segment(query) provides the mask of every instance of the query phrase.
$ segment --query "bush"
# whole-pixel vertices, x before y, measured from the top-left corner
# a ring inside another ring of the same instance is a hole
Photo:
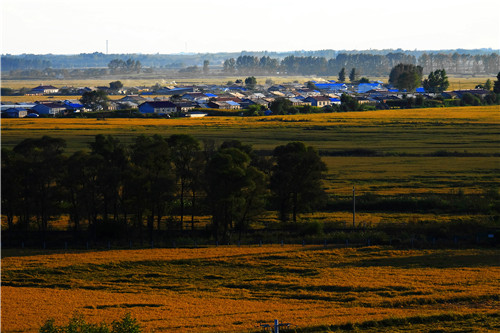
[[[79,332],[92,333],[137,333],[141,332],[140,326],[135,318],[132,318],[130,314],[126,314],[121,321],[114,321],[111,325],[111,330],[106,323],[94,324],[86,323],[81,314],[74,314],[67,326],[56,326],[53,318],[46,321],[39,331],[41,333],[75,333]]]

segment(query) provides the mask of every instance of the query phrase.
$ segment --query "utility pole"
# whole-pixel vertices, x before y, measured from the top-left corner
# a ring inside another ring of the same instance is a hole
[[[353,185],[353,228],[355,228],[355,188]]]

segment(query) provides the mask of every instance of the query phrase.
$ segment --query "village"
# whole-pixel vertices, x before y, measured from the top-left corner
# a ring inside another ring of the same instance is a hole
[[[347,83],[324,79],[318,79],[301,83],[297,81],[281,84],[274,84],[269,78],[265,84],[257,85],[255,77],[249,77],[244,80],[231,81],[224,85],[189,85],[173,84],[166,86],[157,85],[150,87],[145,86],[123,87],[120,81],[111,82],[110,86],[88,87],[58,87],[41,84],[23,94],[27,96],[40,96],[35,102],[9,102],[9,96],[3,96],[1,104],[2,117],[16,118],[33,117],[54,117],[69,116],[94,111],[115,111],[122,110],[135,111],[136,115],[169,117],[176,116],[200,117],[208,115],[220,115],[220,110],[231,111],[231,115],[264,115],[321,112],[348,111],[399,108],[415,107],[473,105],[485,100],[492,91],[482,88],[437,92],[428,92],[422,87],[416,88],[414,92],[399,90],[381,81],[373,81],[363,78],[359,82]],[[105,104],[90,105],[77,97],[97,91],[106,98]],[[283,101],[287,107],[279,110],[272,106],[275,101]],[[341,108],[348,101],[356,105]],[[464,101],[464,96],[469,98],[470,102]]]

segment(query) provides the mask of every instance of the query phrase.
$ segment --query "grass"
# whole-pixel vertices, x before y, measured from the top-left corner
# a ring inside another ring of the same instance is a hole
[[[260,247],[223,247],[213,248],[134,250],[40,254],[18,256],[13,250],[2,254],[2,323],[4,331],[28,332],[35,330],[51,316],[62,325],[76,312],[83,314],[89,322],[113,321],[130,312],[147,331],[247,332],[257,330],[258,323],[271,323],[275,319],[296,325],[299,332],[321,332],[331,330],[354,328],[369,331],[383,328],[395,331],[415,325],[423,330],[432,328],[439,329],[448,321],[452,325],[462,322],[474,329],[498,327],[498,310],[500,299],[497,294],[500,273],[498,249],[432,250],[395,250],[383,247],[347,249],[329,249],[295,246],[264,246]]]

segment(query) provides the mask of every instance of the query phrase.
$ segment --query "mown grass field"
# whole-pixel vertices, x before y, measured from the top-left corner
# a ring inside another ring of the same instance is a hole
[[[54,318],[59,325],[65,324],[74,313],[80,313],[90,322],[111,322],[130,312],[147,331],[190,332],[258,332],[260,323],[270,323],[275,319],[290,323],[301,332],[320,332],[358,327],[361,331],[399,331],[426,332],[460,326],[475,332],[492,332],[500,330],[500,266],[500,253],[498,249],[454,250],[395,250],[383,247],[329,249],[286,245],[282,246],[136,250],[64,253],[39,253],[8,250],[2,252],[2,332],[35,332],[47,318]]]

